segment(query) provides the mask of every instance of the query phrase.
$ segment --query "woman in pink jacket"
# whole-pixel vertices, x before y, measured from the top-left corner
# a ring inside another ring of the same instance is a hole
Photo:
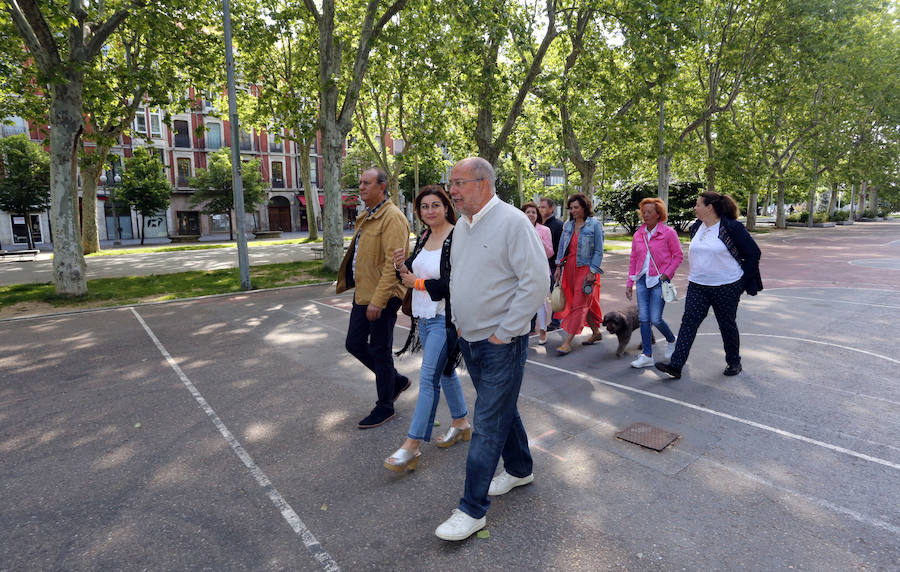
[[[521,209],[533,224],[543,246],[548,259],[553,256],[554,252],[551,233],[550,229],[541,223],[542,219],[536,203],[529,201],[522,205]],[[536,318],[532,320],[533,324],[533,329],[537,326],[539,337],[538,343],[543,346],[547,341],[547,327],[552,316],[552,312],[550,308],[549,299],[546,299],[538,310]]]
[[[645,198],[639,203],[640,215],[644,223],[635,233],[633,238],[626,292],[626,299],[632,300],[632,287],[636,289],[642,344],[642,354],[630,364],[635,368],[649,367],[655,363],[652,357],[652,326],[655,326],[668,342],[665,355],[669,359],[674,351],[676,338],[672,331],[662,316],[665,303],[663,299],[661,282],[670,280],[683,260],[683,253],[676,231],[665,224],[667,213],[665,205],[659,198]]]

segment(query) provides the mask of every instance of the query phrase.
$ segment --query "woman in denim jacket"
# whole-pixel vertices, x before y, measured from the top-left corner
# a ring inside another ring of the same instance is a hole
[[[590,202],[584,194],[579,193],[568,197],[567,204],[571,218],[564,224],[557,256],[557,268],[553,279],[560,283],[566,298],[566,307],[554,316],[561,320],[561,327],[569,336],[557,350],[557,354],[561,356],[570,353],[575,336],[581,333],[585,325],[591,328],[592,336],[581,344],[590,345],[603,338],[600,329],[602,318],[599,302],[599,275],[603,272],[601,268],[604,236],[602,225],[598,220],[591,216]]]

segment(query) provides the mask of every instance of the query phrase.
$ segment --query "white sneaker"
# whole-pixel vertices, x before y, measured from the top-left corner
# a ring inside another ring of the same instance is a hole
[[[449,541],[458,541],[463,540],[485,527],[486,523],[486,517],[475,519],[458,509],[455,508],[450,518],[436,528],[435,535],[439,538]]]
[[[665,358],[667,359],[671,359],[671,358],[674,353],[676,345],[677,339],[676,337],[676,340],[667,343],[666,349],[665,352]]]
[[[516,487],[529,484],[535,479],[533,473],[523,477],[516,477],[511,475],[504,470],[501,474],[493,478],[490,484],[488,496],[497,496],[505,494]]]
[[[655,362],[653,358],[642,353],[638,358],[634,360],[630,363],[631,367],[636,368],[640,368],[653,366]]]

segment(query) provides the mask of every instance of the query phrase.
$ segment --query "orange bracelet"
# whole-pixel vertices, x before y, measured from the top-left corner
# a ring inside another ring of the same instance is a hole
[[[415,286],[414,284],[415,289],[423,291],[425,290],[425,286],[424,284],[425,280],[420,278],[415,281]]]

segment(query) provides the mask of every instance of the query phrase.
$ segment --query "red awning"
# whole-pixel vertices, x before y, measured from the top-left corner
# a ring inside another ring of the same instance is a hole
[[[300,202],[302,206],[306,207],[306,199],[304,194],[298,194],[297,197]],[[324,208],[324,196],[320,194],[318,197],[319,199],[319,205]]]

